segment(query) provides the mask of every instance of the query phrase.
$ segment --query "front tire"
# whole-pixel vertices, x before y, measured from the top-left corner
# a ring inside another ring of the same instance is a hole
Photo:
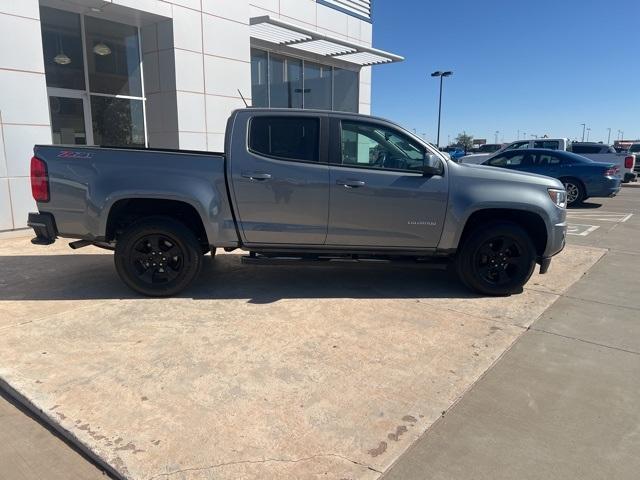
[[[520,292],[533,273],[536,261],[536,251],[535,246],[526,231],[516,224],[508,222],[497,222],[475,228],[466,239],[457,255],[456,262],[456,270],[459,277],[466,286],[477,293],[494,296],[502,296]]]
[[[175,295],[189,286],[199,273],[202,265],[201,248],[194,233],[181,223],[170,218],[157,216],[140,220],[129,226],[117,241],[114,258],[116,269],[123,282],[133,290],[146,296],[163,297]]]

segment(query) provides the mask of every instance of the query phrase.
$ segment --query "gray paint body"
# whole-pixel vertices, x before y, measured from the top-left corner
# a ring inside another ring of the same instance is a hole
[[[566,210],[554,206],[547,192],[548,188],[563,188],[559,181],[551,178],[490,167],[458,164],[447,159],[425,142],[391,122],[373,117],[332,112],[262,109],[243,109],[233,113],[228,122],[225,146],[227,154],[80,147],[35,146],[35,154],[47,163],[51,195],[50,202],[38,204],[38,210],[54,215],[59,236],[104,241],[110,209],[119,200],[134,198],[167,199],[181,201],[193,206],[202,219],[210,244],[219,247],[242,247],[248,249],[328,249],[434,253],[452,253],[457,247],[467,219],[476,211],[492,208],[526,211],[539,215],[545,223],[548,237],[544,257],[552,256],[563,248]],[[427,152],[438,157],[444,166],[442,175],[427,176],[414,172],[342,166],[329,138],[336,118],[377,124],[397,130],[424,146]],[[264,157],[251,152],[247,148],[248,125],[252,116],[273,114],[320,117],[321,127],[320,163],[295,162]],[[346,188],[343,183],[364,182],[360,187]]]

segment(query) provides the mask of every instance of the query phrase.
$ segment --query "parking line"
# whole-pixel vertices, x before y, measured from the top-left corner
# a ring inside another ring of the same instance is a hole
[[[582,236],[586,236],[599,228],[599,226],[595,225],[571,224],[567,224],[567,235]],[[581,227],[587,227],[585,228],[579,228]]]
[[[576,211],[571,211],[566,213],[569,218],[584,219],[608,222],[621,223],[625,222],[634,215],[631,213],[604,212]]]

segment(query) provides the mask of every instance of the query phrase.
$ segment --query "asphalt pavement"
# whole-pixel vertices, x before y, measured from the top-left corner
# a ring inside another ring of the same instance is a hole
[[[623,187],[618,197],[602,200],[593,198],[582,208],[569,210],[570,233],[569,243],[607,248],[609,252],[536,321],[516,343],[439,422],[435,423],[394,465],[384,476],[384,480],[455,479],[493,480],[508,479],[637,479],[640,465],[640,310],[637,297],[640,280],[640,187]]]

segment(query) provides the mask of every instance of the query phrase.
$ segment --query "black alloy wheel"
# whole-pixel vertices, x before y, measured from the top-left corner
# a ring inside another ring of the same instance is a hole
[[[128,257],[131,269],[136,272],[139,280],[144,283],[152,286],[155,284],[165,284],[177,278],[184,266],[184,261],[185,253],[177,243],[165,235],[157,234],[149,234],[141,237],[136,243],[133,248],[132,254]]]
[[[456,255],[455,267],[459,277],[465,285],[475,292],[487,295],[508,295],[520,292],[533,273],[537,255],[535,246],[529,234],[520,226],[514,223],[504,221],[490,223],[476,226],[466,237]]]
[[[156,216],[140,220],[129,226],[117,240],[114,259],[117,272],[125,284],[137,292],[150,296],[169,296],[177,294],[188,286],[197,277],[202,265],[201,245],[193,232],[183,224],[169,217]]]
[[[523,252],[523,247],[519,245],[516,239],[504,236],[497,236],[484,242],[476,252],[474,260],[475,265],[482,279],[488,283],[499,286],[511,283],[514,279],[519,277],[525,269],[529,268],[526,255]]]

